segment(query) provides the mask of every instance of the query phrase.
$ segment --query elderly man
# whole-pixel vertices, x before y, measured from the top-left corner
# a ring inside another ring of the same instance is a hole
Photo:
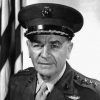
[[[19,72],[11,78],[9,85],[9,89],[8,94],[6,99],[9,100],[100,100],[100,98],[97,89],[97,84],[93,80],[86,77],[73,70],[67,62],[66,59],[69,59],[73,44],[71,41],[74,36],[74,33],[79,31],[83,25],[83,18],[81,14],[76,10],[70,7],[58,4],[48,3],[39,3],[37,4],[30,5],[26,7],[25,7],[19,12],[19,16],[18,16],[20,24],[25,28],[27,29],[26,34],[25,32],[25,37],[27,37],[27,44],[29,51],[29,55],[31,59],[34,66],[27,69]]]

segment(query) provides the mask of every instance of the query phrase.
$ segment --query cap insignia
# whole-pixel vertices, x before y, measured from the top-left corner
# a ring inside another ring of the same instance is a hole
[[[52,17],[52,10],[49,6],[45,6],[42,11],[42,16],[45,17]]]
[[[76,100],[80,99],[80,96],[72,95],[74,96],[68,96],[68,98],[72,100]]]

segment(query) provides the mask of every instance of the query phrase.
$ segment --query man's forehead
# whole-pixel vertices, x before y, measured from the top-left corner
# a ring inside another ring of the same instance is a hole
[[[32,38],[32,42],[40,42],[45,43],[54,41],[58,41],[62,43],[66,41],[66,37],[58,35],[34,35],[33,40]]]

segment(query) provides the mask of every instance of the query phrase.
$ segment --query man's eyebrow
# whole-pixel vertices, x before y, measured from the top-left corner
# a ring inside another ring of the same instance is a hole
[[[58,40],[54,40],[56,41],[50,41],[51,44],[57,43],[62,44],[62,42]]]
[[[37,39],[33,39],[34,40],[31,42],[35,43],[40,43],[42,42]]]

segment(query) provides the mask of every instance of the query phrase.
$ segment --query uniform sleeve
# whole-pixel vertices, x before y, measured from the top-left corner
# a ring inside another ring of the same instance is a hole
[[[100,81],[96,81],[97,83],[96,89],[98,96],[99,99],[97,100],[100,100]]]
[[[12,77],[9,82],[7,95],[6,96],[5,100],[15,100],[13,98],[14,94],[15,86],[13,83],[13,77]]]
[[[8,91],[7,95],[5,99],[6,100],[21,100],[20,86],[21,85],[16,84],[16,77],[12,77],[9,82]]]
[[[100,100],[100,93],[98,94],[97,92],[96,100]]]
[[[35,79],[33,78],[36,74],[34,69],[33,68],[33,66],[31,69],[31,67],[25,70],[21,71],[20,71],[16,74],[11,77],[9,83],[7,96],[6,96],[5,100],[23,100],[23,96],[24,93],[22,92],[25,92],[26,87],[29,85],[31,80],[34,81],[31,79]],[[27,90],[25,95],[29,93],[28,92]],[[25,100],[27,98],[24,99]]]

